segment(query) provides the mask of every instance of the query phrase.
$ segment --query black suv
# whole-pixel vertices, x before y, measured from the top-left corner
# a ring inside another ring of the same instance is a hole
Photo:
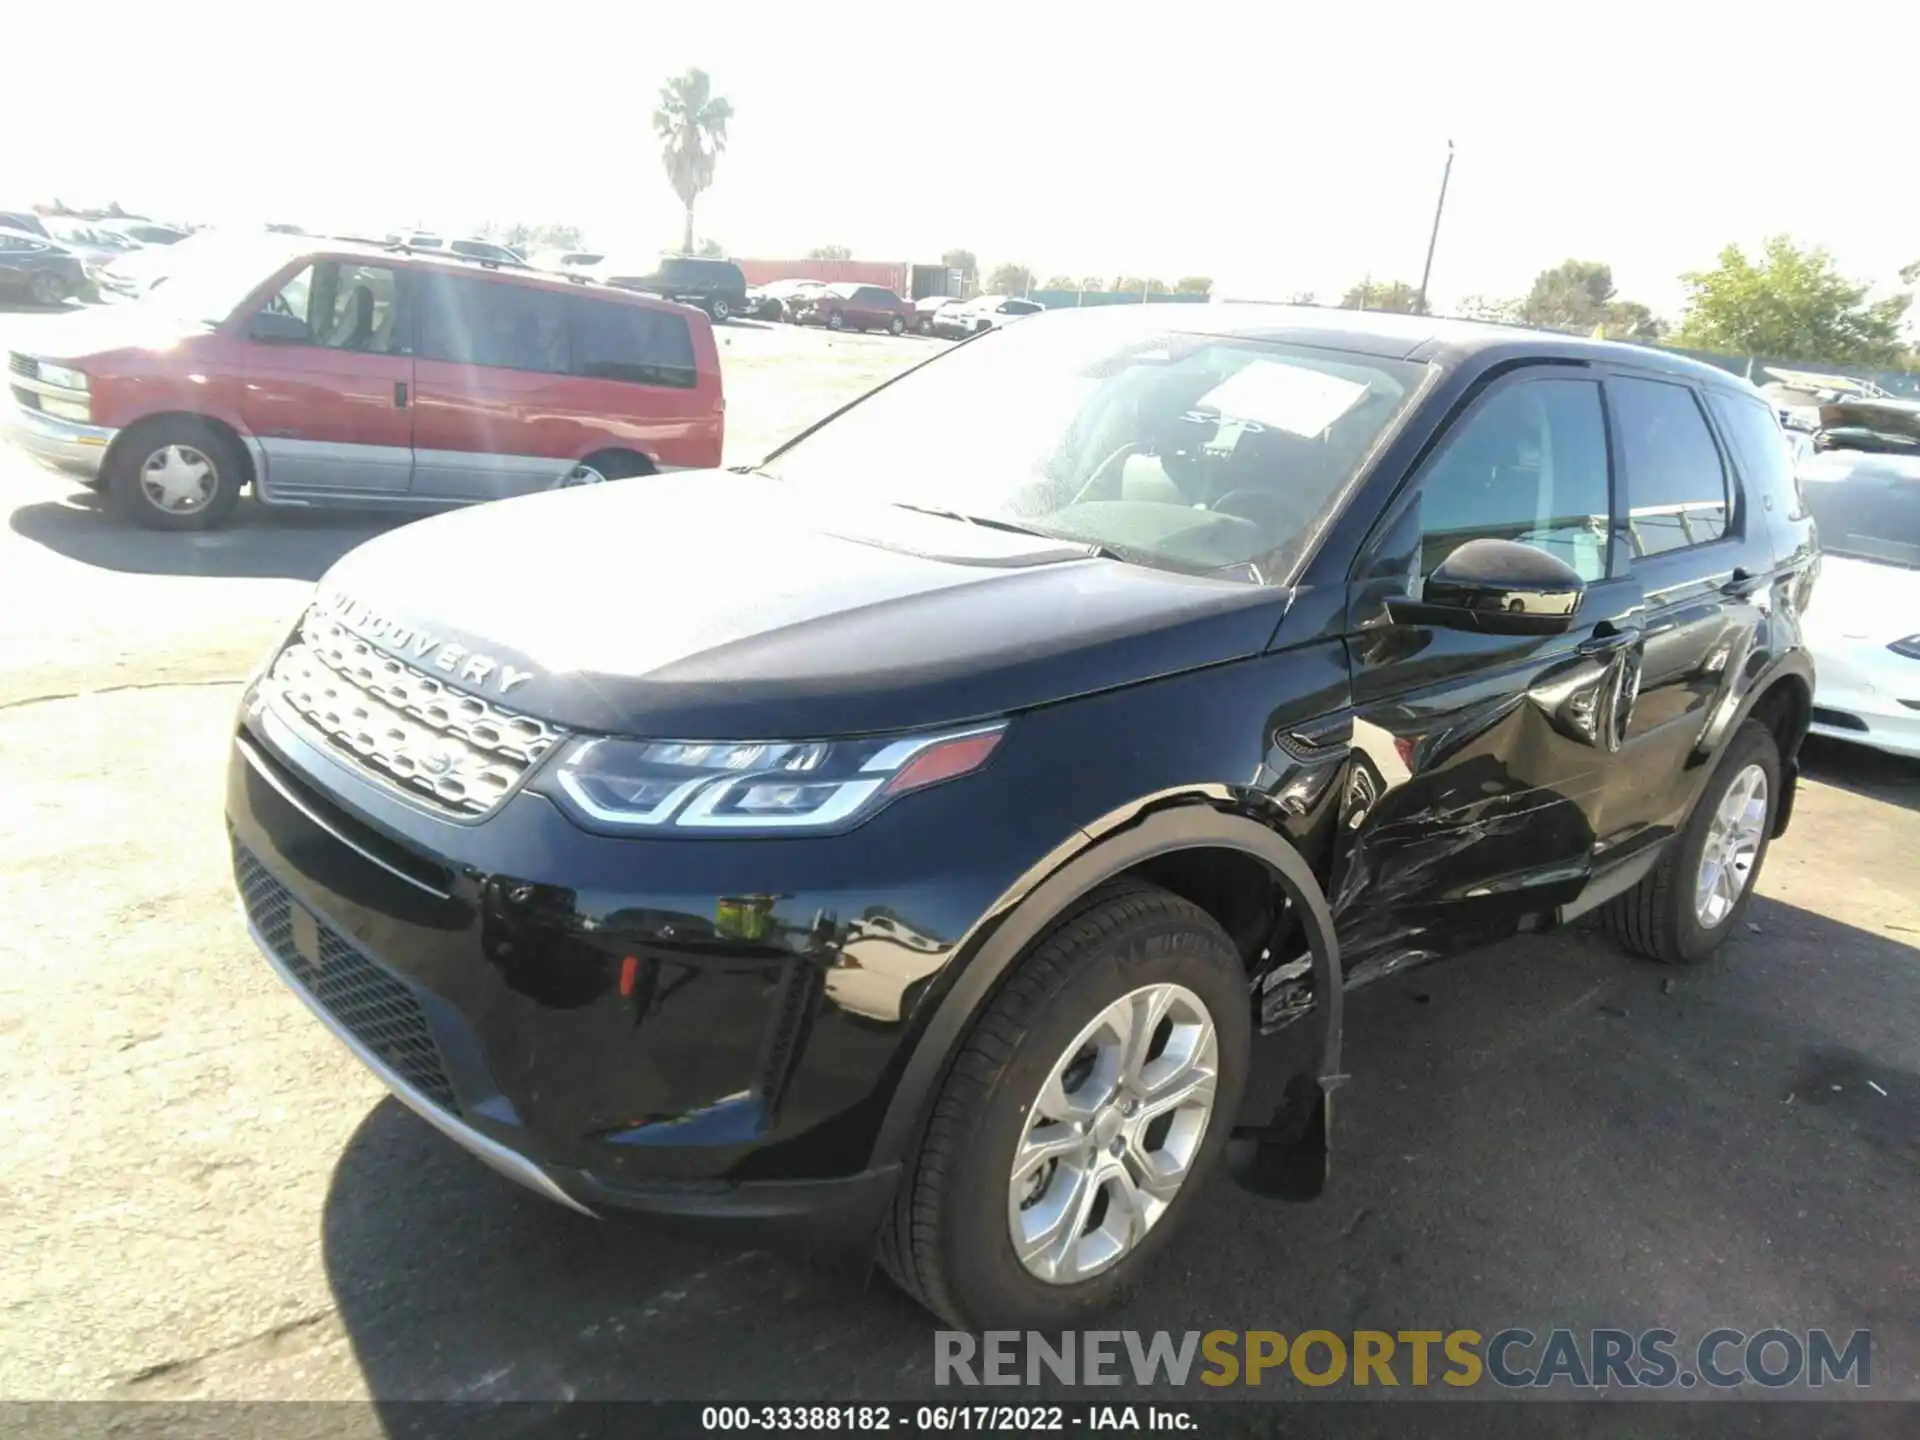
[[[1196,1211],[1203,1177],[1221,1167],[1258,1194],[1305,1199],[1322,1185],[1345,990],[1414,964],[1593,911],[1628,950],[1670,964],[1698,961],[1738,926],[1769,844],[1788,824],[1813,682],[1799,627],[1817,556],[1774,415],[1746,382],[1662,351],[1412,317],[1221,305],[1051,313],[984,335],[904,373],[748,469],[538,495],[409,525],[347,555],[245,694],[226,796],[239,889],[267,963],[406,1104],[493,1166],[568,1206],[781,1224],[870,1244],[901,1285],[955,1325],[1060,1326],[1111,1298]]]
[[[741,268],[732,260],[676,255],[661,255],[651,270],[639,271],[609,262],[599,268],[599,277],[606,283],[698,306],[719,322],[745,313],[747,306],[747,285]]]

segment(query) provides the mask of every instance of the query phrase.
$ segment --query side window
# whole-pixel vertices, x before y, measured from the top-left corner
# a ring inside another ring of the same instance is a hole
[[[322,259],[295,273],[263,307],[269,312],[293,317],[306,325],[310,343],[323,348],[378,354],[403,353],[405,341],[400,325],[400,302],[394,269]]]
[[[1708,390],[1707,402],[1732,448],[1743,478],[1748,482],[1748,495],[1765,495],[1782,518],[1795,521],[1806,518],[1807,513],[1796,472],[1793,441],[1763,400]]]
[[[679,388],[694,388],[698,378],[690,331],[684,318],[645,307],[573,296],[573,373],[591,378]]]
[[[1419,483],[1421,530],[1420,578],[1424,580],[1456,548],[1473,539],[1495,538],[1522,542],[1558,557],[1589,582],[1607,575],[1609,514],[1608,450],[1599,384],[1585,380],[1542,379],[1517,382],[1495,392],[1453,431]]]
[[[543,373],[566,373],[570,365],[566,297],[531,287],[473,277],[434,275],[423,278],[419,352],[423,358]]]
[[[1620,436],[1628,500],[1625,520],[1636,557],[1650,557],[1722,539],[1727,530],[1730,513],[1728,483],[1721,457],[1692,390],[1679,384],[1633,378],[1614,378],[1607,385]]]

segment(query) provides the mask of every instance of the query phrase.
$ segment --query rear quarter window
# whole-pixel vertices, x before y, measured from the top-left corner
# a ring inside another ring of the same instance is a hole
[[[1709,406],[1729,444],[1751,495],[1761,498],[1772,513],[1794,522],[1807,518],[1808,512],[1795,471],[1791,442],[1771,410],[1762,400],[1710,390],[1707,397]]]
[[[574,373],[589,378],[672,388],[694,388],[699,381],[689,322],[681,316],[641,306],[573,295],[573,345]]]

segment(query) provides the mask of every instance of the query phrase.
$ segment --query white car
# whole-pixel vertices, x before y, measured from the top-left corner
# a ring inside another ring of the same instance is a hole
[[[1800,466],[1801,486],[1815,521],[1823,554],[1819,576],[1803,619],[1804,636],[1815,662],[1816,684],[1811,732],[1908,757],[1920,758],[1920,459],[1830,450]]]
[[[1044,311],[1045,305],[1017,297],[985,295],[966,303],[947,306],[936,310],[932,323],[934,334],[963,338]]]

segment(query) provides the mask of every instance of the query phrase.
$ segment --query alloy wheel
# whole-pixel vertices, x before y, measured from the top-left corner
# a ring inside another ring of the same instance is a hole
[[[1219,1069],[1219,1042],[1214,1022],[1201,998],[1183,986],[1162,982],[1137,989],[1108,1005],[1060,1054],[1029,1106],[1009,1177],[1008,1220],[1015,1253],[1029,1273],[1050,1284],[1070,1284],[1098,1275],[1130,1253],[1166,1212],[1192,1171],[1211,1118]]]
[[[1768,810],[1768,790],[1766,773],[1759,764],[1750,764],[1738,772],[1725,790],[1707,832],[1696,880],[1696,916],[1702,928],[1711,930],[1725,921],[1748,886],[1763,842]]]

